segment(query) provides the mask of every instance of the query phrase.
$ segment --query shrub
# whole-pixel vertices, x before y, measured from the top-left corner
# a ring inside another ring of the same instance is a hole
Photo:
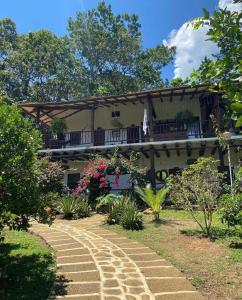
[[[217,161],[212,158],[207,158],[203,157],[198,159],[197,162],[184,169],[181,173],[175,176],[170,176],[168,179],[168,185],[170,192],[170,197],[176,204],[189,212],[195,221],[206,235],[209,237],[211,236],[211,230],[213,215],[218,203],[222,187],[222,181],[223,175],[217,171]],[[199,220],[196,214],[196,210],[201,210],[203,213],[203,221]]]
[[[229,227],[234,226],[238,226],[236,225],[242,226],[242,193],[240,193],[233,195],[229,194],[225,194],[221,197],[220,212],[222,223],[226,223]]]
[[[158,221],[159,219],[160,214],[161,210],[161,206],[165,199],[167,191],[166,189],[160,189],[156,194],[153,190],[150,184],[149,184],[143,189],[141,189],[141,188],[137,186],[135,187],[135,191],[140,197],[152,210],[155,217],[155,221]]]
[[[103,206],[108,208],[108,211],[112,210],[114,206],[115,206],[124,200],[124,196],[123,195],[115,194],[109,194],[99,197],[96,199],[98,203],[96,206],[96,208],[98,208],[103,207]]]
[[[0,99],[0,183],[0,215],[2,215],[4,210],[16,215],[16,229],[27,229],[29,225],[28,222],[30,216],[36,214],[41,206],[41,200],[39,197],[38,183],[35,164],[37,160],[37,152],[41,145],[41,136],[39,132],[33,128],[32,123],[23,117],[17,107],[13,105],[12,106],[4,104]]]
[[[143,229],[143,216],[138,210],[135,204],[131,203],[125,207],[124,208],[122,212],[121,220],[120,221],[123,228],[130,230],[139,230]]]
[[[88,202],[88,199],[79,197],[77,198],[78,200],[78,207],[76,211],[76,217],[79,218],[89,217],[91,212],[91,208]]]
[[[38,182],[41,194],[45,195],[50,192],[62,194],[66,187],[65,186],[63,182],[64,176],[64,170],[61,164],[61,162],[53,162],[49,161],[48,157],[40,159],[36,164],[38,177]]]
[[[109,213],[106,221],[107,221],[108,224],[120,224],[121,218],[125,209],[126,208],[122,205],[124,204],[119,204],[115,206],[114,206]]]
[[[69,219],[71,219],[77,211],[78,209],[78,198],[71,195],[67,195],[69,196],[62,197],[60,200],[59,205],[60,211],[64,214],[64,218]]]

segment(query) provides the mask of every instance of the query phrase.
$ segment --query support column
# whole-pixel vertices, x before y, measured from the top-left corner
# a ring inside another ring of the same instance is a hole
[[[94,145],[94,138],[95,122],[95,107],[93,106],[91,110],[91,127],[90,125],[91,129],[91,144]]]
[[[151,147],[150,150],[150,173],[151,185],[154,191],[156,190],[156,186],[155,171],[155,152],[153,147]]]
[[[40,124],[40,109],[38,106],[36,109],[36,128],[39,128]]]
[[[147,102],[148,100],[148,113],[149,123],[149,127],[150,141],[154,141],[154,137],[153,122],[152,107],[152,99],[151,95],[148,95]]]

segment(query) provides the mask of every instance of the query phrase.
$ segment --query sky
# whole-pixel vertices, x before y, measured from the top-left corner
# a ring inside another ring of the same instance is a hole
[[[143,43],[144,48],[152,47],[164,43],[169,46],[173,45],[177,47],[177,53],[173,64],[165,68],[163,72],[163,77],[166,78],[180,77],[185,78],[192,71],[193,67],[198,67],[202,59],[206,54],[209,58],[217,50],[216,45],[206,40],[206,32],[208,28],[202,28],[195,32],[190,28],[186,26],[186,22],[194,18],[201,16],[203,7],[212,12],[217,8],[226,6],[230,9],[234,10],[238,10],[238,5],[231,4],[232,0],[131,0],[106,0],[105,2],[112,5],[114,13],[121,13],[137,14],[142,27]],[[97,6],[99,0],[41,0],[37,1],[29,0],[1,0],[0,18],[4,18],[9,17],[15,22],[19,33],[26,33],[42,29],[46,29],[51,31],[60,36],[67,33],[67,24],[68,18],[75,18],[76,11],[86,11]]]

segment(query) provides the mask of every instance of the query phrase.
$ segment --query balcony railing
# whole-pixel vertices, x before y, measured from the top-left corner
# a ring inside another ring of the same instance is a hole
[[[77,147],[109,145],[127,144],[147,142],[151,140],[155,141],[183,140],[184,139],[193,139],[205,137],[210,137],[214,136],[214,132],[209,121],[203,121],[185,125],[186,124],[180,125],[175,122],[170,122],[158,124],[153,126],[153,138],[151,139],[150,136],[145,136],[143,132],[142,126],[136,126],[124,128],[102,129],[98,129],[93,132],[89,131],[75,131],[69,132],[63,135],[44,134],[44,142],[43,149],[54,149],[70,147]]]

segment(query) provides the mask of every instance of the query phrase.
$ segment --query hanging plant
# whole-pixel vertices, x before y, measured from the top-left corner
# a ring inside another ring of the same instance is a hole
[[[68,129],[67,125],[65,121],[65,120],[55,117],[54,117],[51,122],[50,129],[53,134],[58,134],[56,135],[63,134],[68,130]]]
[[[188,110],[186,110],[182,112],[178,112],[176,115],[176,118],[175,118],[178,125],[180,125],[180,126],[185,124],[188,125],[194,122],[195,120],[195,118],[192,112]]]

